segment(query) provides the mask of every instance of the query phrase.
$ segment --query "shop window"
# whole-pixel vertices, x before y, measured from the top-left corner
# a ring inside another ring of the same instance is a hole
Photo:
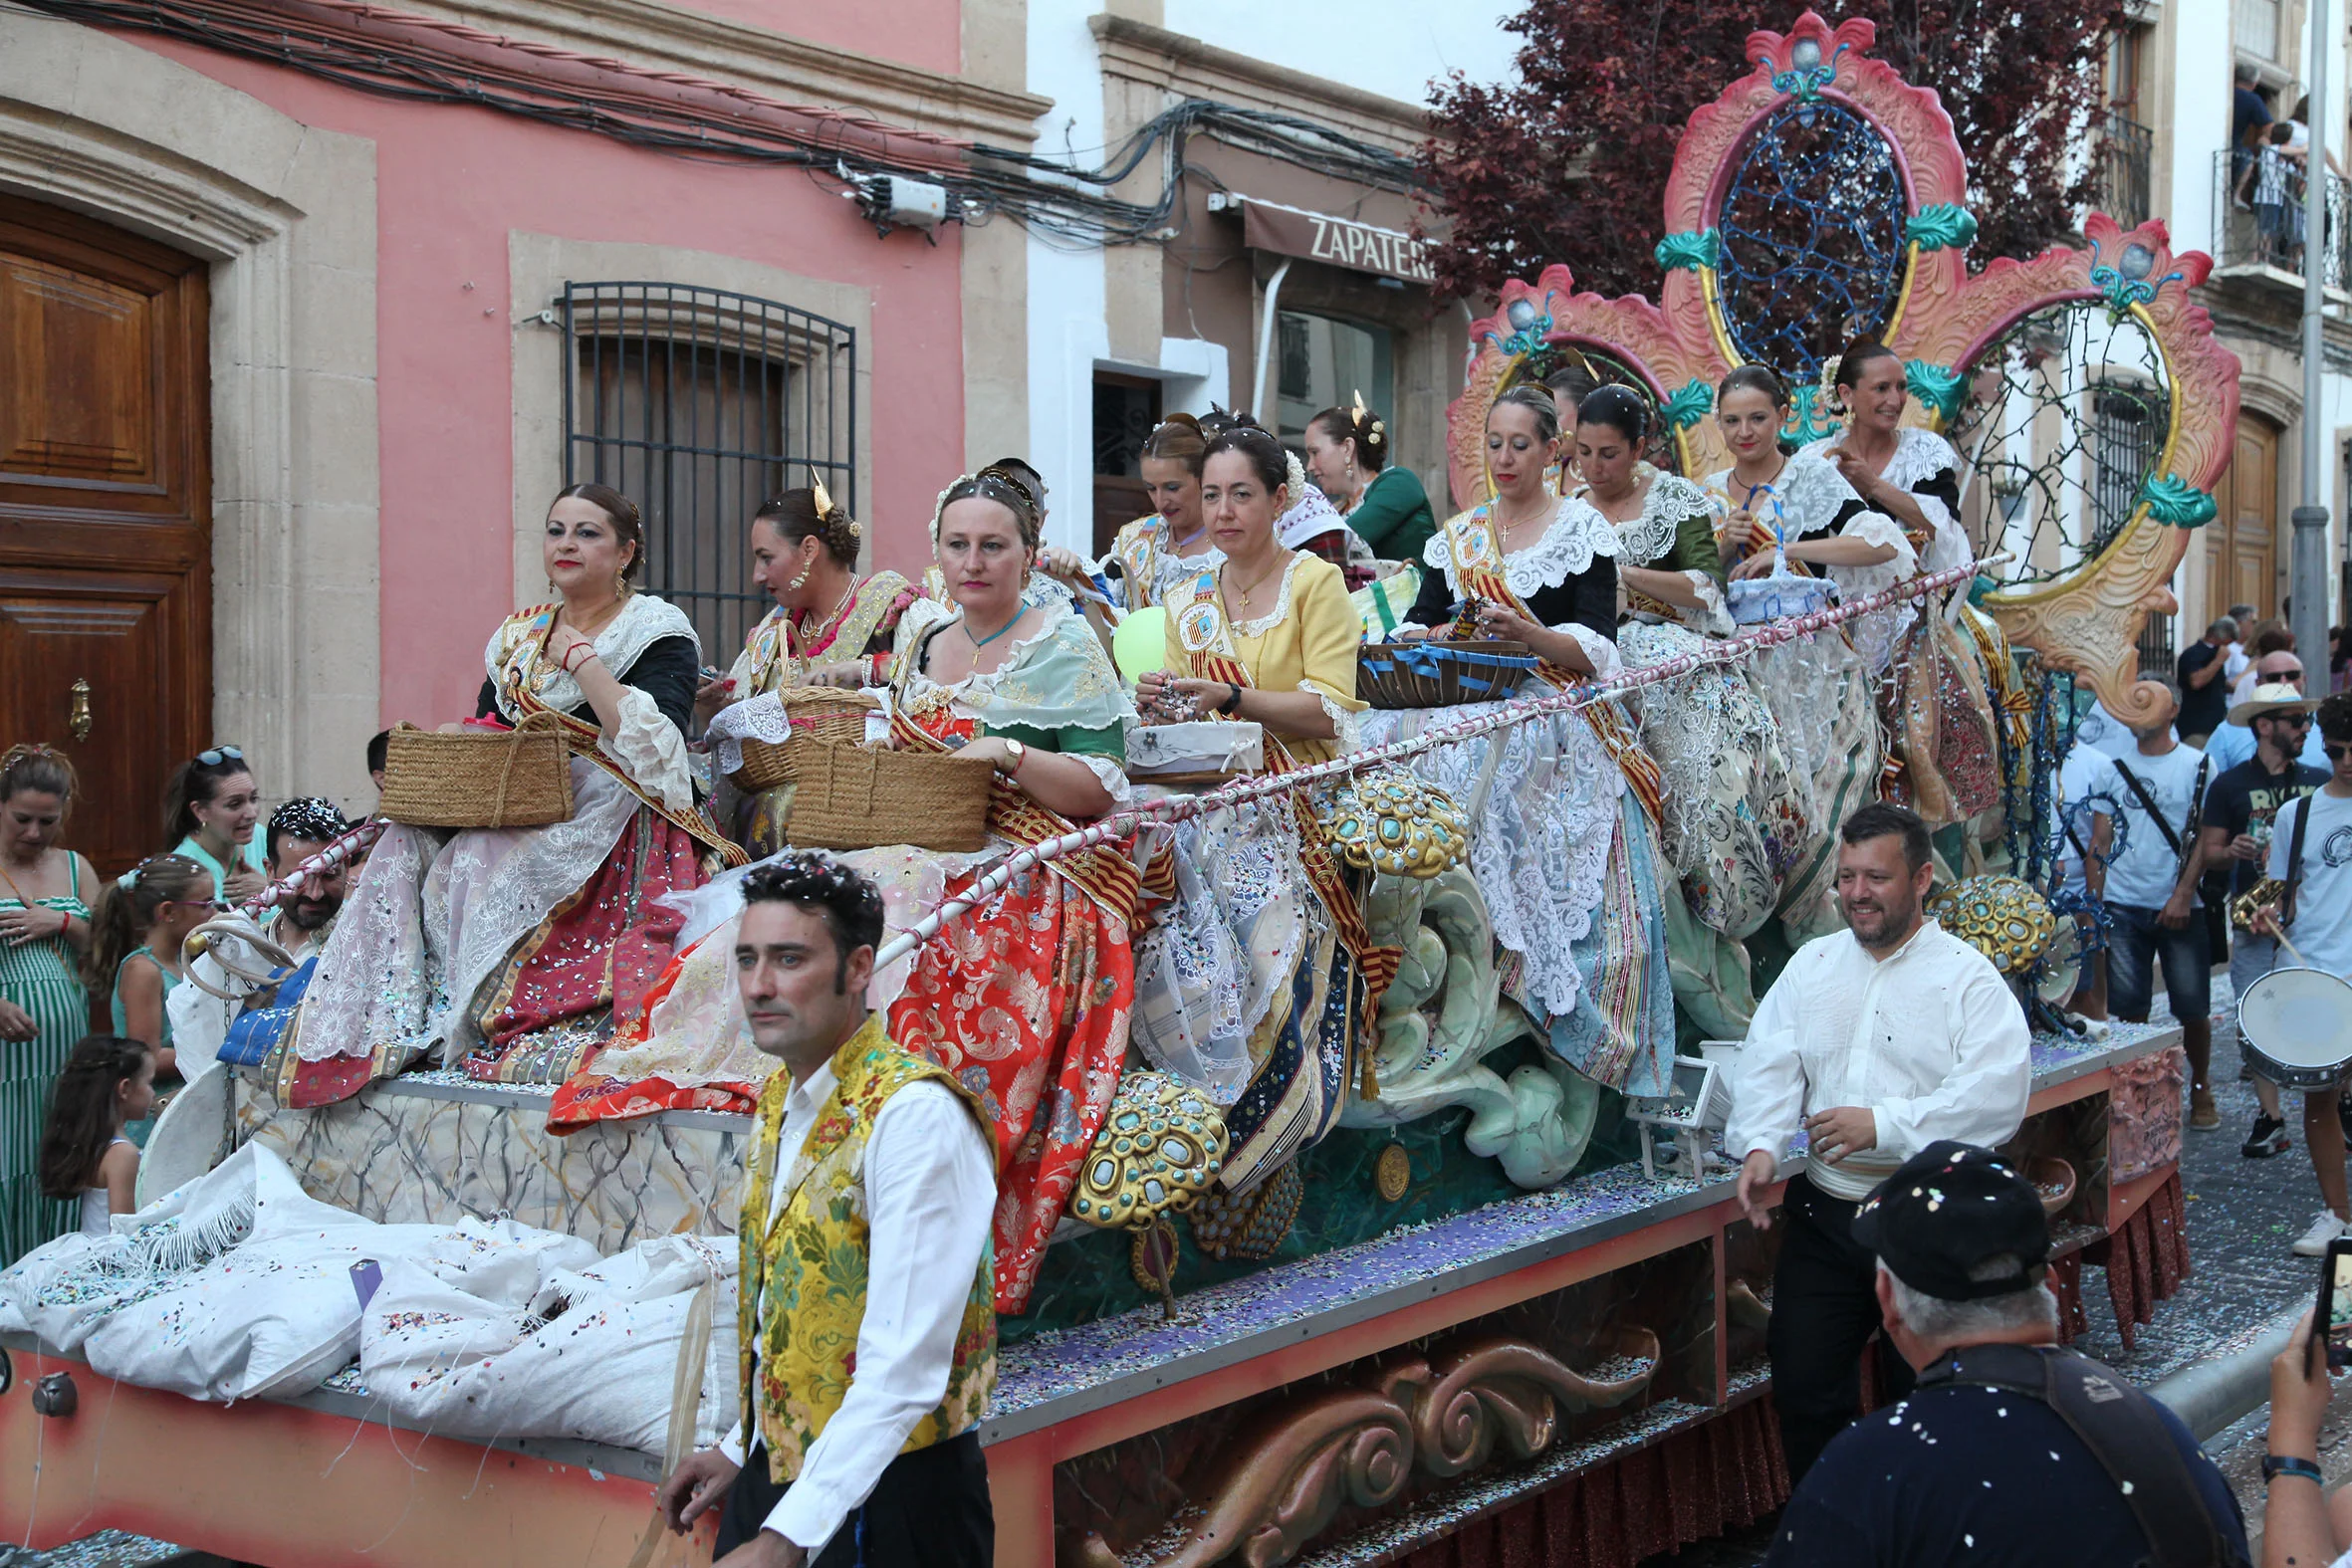
[[[1359,390],[1369,406],[1394,425],[1393,336],[1385,329],[1306,313],[1283,311],[1279,319],[1278,404],[1279,436],[1294,449],[1301,444],[1306,423],[1323,408],[1347,405]],[[1262,423],[1276,424],[1267,411],[1258,410]]]
[[[749,520],[768,496],[822,478],[834,499],[855,512],[855,330],[773,301],[681,284],[568,283],[560,307],[572,356],[565,392],[565,482],[608,484],[639,504],[647,536],[646,588],[677,605],[693,621],[707,654],[723,663],[771,603],[750,577]]]

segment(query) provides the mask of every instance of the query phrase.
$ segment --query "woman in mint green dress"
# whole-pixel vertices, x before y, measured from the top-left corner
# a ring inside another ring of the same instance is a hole
[[[36,1157],[51,1092],[72,1046],[90,1031],[88,995],[78,970],[90,937],[90,912],[83,896],[99,879],[85,858],[57,844],[74,797],[76,780],[69,760],[45,747],[19,745],[0,757],[0,1267],[80,1223],[76,1204],[45,1199],[36,1180]]]
[[[212,872],[216,897],[239,903],[258,894],[266,884],[263,835],[256,830],[261,816],[257,784],[241,751],[235,747],[214,747],[179,766],[167,784],[164,797],[166,838],[174,855],[187,857]]]

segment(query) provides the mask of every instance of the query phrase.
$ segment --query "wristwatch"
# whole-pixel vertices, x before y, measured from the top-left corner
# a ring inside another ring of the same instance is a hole
[[[1222,715],[1230,716],[1238,712],[1243,689],[1236,683],[1229,683],[1229,695],[1218,707],[1217,712]]]
[[[2319,1466],[2311,1460],[2303,1457],[2265,1455],[2260,1463],[2261,1473],[2266,1483],[2281,1475],[2297,1476],[2323,1483],[2323,1475]]]
[[[1028,748],[1022,741],[1007,738],[1004,743],[1009,763],[1000,770],[1008,778],[1016,777],[1026,757]]]

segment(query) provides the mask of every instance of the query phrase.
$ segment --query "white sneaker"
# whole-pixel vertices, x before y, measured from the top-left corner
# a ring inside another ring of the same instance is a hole
[[[2293,1243],[2292,1250],[2298,1255],[2317,1257],[2324,1255],[2330,1242],[2346,1234],[2349,1228],[2347,1222],[2326,1211],[2321,1211],[2315,1217],[2309,1229]]]

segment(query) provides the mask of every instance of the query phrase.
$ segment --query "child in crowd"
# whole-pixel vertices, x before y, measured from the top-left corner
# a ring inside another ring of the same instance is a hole
[[[37,1170],[42,1192],[56,1201],[82,1200],[82,1233],[108,1233],[111,1216],[134,1212],[139,1151],[121,1135],[126,1124],[145,1118],[154,1106],[155,1052],[141,1040],[94,1033],[83,1038],[71,1052],[54,1089],[38,1155]]]
[[[218,911],[210,871],[186,856],[162,854],[148,858],[103,891],[92,919],[93,934],[84,976],[93,993],[111,995],[115,1033],[139,1040],[155,1051],[158,1076],[177,1077],[165,999],[184,977],[183,945],[188,934]]]

